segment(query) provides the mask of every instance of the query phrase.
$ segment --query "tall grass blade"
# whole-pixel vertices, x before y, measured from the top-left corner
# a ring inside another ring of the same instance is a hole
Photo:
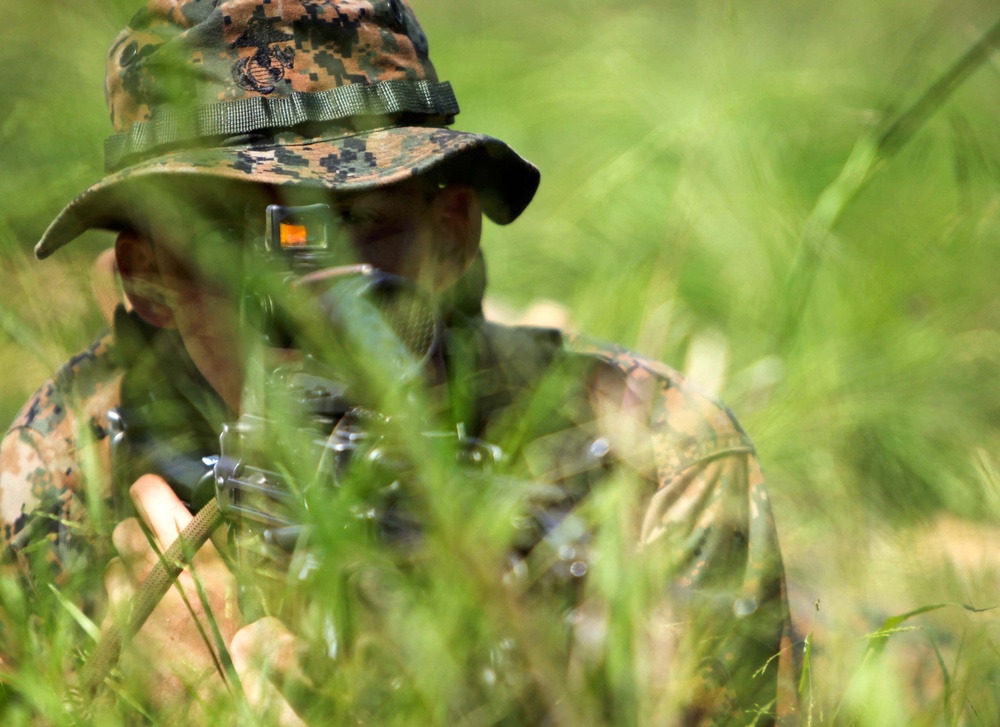
[[[923,126],[969,76],[986,61],[1000,40],[1000,21],[998,21],[903,113],[865,134],[859,139],[836,179],[821,193],[805,225],[798,252],[786,280],[786,319],[780,331],[779,346],[787,346],[794,337],[806,306],[828,242],[838,221],[846,208],[883,164],[889,161]]]

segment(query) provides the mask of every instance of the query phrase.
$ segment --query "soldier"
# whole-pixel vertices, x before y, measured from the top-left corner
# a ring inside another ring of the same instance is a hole
[[[608,650],[601,605],[578,584],[601,563],[578,555],[589,543],[590,527],[565,538],[599,491],[631,482],[633,550],[665,578],[654,585],[643,633],[650,633],[646,674],[671,700],[651,713],[686,723],[767,721],[790,713],[787,685],[791,659],[781,561],[767,497],[752,444],[728,409],[700,394],[673,370],[624,351],[547,331],[506,328],[483,320],[481,302],[485,280],[479,248],[482,215],[501,225],[514,221],[532,199],[540,178],[537,169],[496,138],[449,129],[458,107],[450,86],[437,78],[423,32],[404,0],[230,0],[226,2],[151,0],[115,41],[108,54],[107,99],[115,134],[105,144],[108,175],[67,206],[36,245],[37,257],[46,258],[90,227],[116,230],[115,258],[128,304],[116,312],[113,330],[67,364],[23,407],[0,448],[0,525],[9,558],[18,559],[27,587],[38,592],[49,579],[62,587],[107,566],[106,593],[80,587],[82,611],[98,619],[106,606],[127,607],[142,579],[193,516],[187,506],[205,497],[183,487],[185,454],[216,442],[221,425],[245,412],[253,363],[247,325],[246,280],[260,277],[245,249],[264,240],[288,288],[305,289],[328,272],[378,269],[430,292],[439,328],[420,368],[429,408],[468,442],[505,442],[502,458],[524,479],[556,487],[531,502],[528,535],[512,533],[508,577],[533,570],[524,598],[548,577],[572,582],[574,636],[562,656],[568,683],[590,689]],[[188,709],[194,692],[237,680],[252,703],[276,708],[281,724],[301,723],[273,676],[295,674],[317,693],[323,684],[292,658],[307,636],[271,617],[259,619],[236,606],[233,565],[209,542],[155,610],[125,655],[124,670],[147,675],[144,699],[150,709]],[[409,550],[430,525],[395,503],[378,511],[380,540]],[[116,420],[148,449],[133,458],[127,496],[111,483],[110,433]],[[562,695],[520,686],[517,721],[555,719]],[[268,340],[271,349],[302,348],[295,325],[280,324]],[[313,248],[318,224],[321,262],[302,269],[281,255]],[[27,655],[11,642],[4,657],[13,667]],[[556,564],[537,565],[543,548],[557,546]],[[255,656],[261,644],[270,647],[269,673]]]

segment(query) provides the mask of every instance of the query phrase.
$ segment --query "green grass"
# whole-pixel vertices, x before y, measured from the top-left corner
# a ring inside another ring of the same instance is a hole
[[[800,628],[812,634],[804,703],[813,724],[996,724],[1000,718],[996,613],[952,606],[912,616],[893,631],[872,636],[892,617],[946,602],[984,608],[1000,605],[997,510],[1000,499],[1000,306],[996,293],[1000,251],[1000,52],[988,53],[952,93],[934,96],[931,114],[904,115],[1000,18],[995,4],[980,0],[949,3],[776,0],[757,2],[438,2],[415,0],[441,77],[452,80],[463,109],[458,126],[502,137],[542,168],[544,183],[530,210],[510,228],[488,227],[484,239],[493,295],[517,307],[546,296],[569,307],[574,327],[630,346],[682,369],[719,372],[719,391],[757,442],[768,478]],[[6,14],[0,54],[8,85],[0,112],[0,290],[1,410],[7,419],[58,364],[87,343],[100,322],[88,290],[87,266],[111,238],[94,232],[43,264],[31,261],[31,246],[61,205],[101,175],[101,142],[109,131],[102,104],[103,51],[136,3],[108,0],[90,5],[19,3]],[[435,656],[442,673],[458,679],[463,639],[488,642],[509,604],[463,633],[441,629],[433,607],[463,609],[482,601],[486,582],[431,584],[427,611],[402,615],[398,648]],[[56,712],[60,657],[78,626],[53,600],[30,648],[51,672],[24,679],[32,699]],[[413,673],[399,723],[438,721],[439,688]],[[875,150],[888,123],[901,117],[919,122],[872,163],[853,154]],[[344,692],[378,700],[344,675]],[[7,608],[17,608],[18,597],[3,583]]]

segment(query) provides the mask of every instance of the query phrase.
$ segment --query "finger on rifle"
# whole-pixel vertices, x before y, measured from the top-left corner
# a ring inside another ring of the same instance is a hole
[[[148,537],[137,518],[128,518],[117,525],[112,534],[112,541],[119,556],[122,566],[132,583],[137,583],[142,580],[157,561],[158,557],[149,544]]]
[[[238,672],[242,668],[255,667],[271,675],[277,682],[287,677],[303,678],[298,666],[296,638],[278,618],[265,617],[240,629],[233,638],[231,645],[231,655]]]
[[[279,685],[291,678],[304,682],[304,677],[298,665],[296,637],[277,619],[268,617],[261,619],[239,630],[231,642],[230,653],[248,701],[257,713],[269,715],[281,727],[298,727],[305,724],[298,716],[282,694]]]
[[[181,532],[193,518],[187,508],[179,499],[164,479],[155,475],[143,475],[130,487],[130,496],[141,518],[149,528],[161,550],[168,549]]]
[[[108,599],[108,607],[109,617],[117,622],[120,617],[128,606],[131,598],[135,591],[135,585],[130,578],[124,563],[120,557],[114,557],[109,563],[105,571],[104,581]]]

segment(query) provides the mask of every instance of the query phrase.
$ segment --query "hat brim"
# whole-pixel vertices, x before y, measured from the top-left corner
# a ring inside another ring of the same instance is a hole
[[[90,228],[114,229],[122,224],[122,193],[130,180],[161,175],[197,175],[263,184],[323,187],[337,192],[358,192],[383,187],[439,168],[448,180],[471,184],[476,190],[486,216],[500,225],[515,220],[532,200],[541,178],[537,168],[500,140],[488,136],[436,127],[392,127],[352,135],[295,142],[215,147],[170,152],[116,172],[90,187],[62,210],[35,247],[35,255],[43,260]]]

